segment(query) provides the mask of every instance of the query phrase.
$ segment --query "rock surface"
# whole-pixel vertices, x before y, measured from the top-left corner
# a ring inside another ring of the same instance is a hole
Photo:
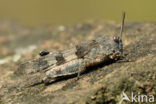
[[[49,85],[39,84],[35,86],[28,87],[24,85],[28,79],[31,83],[31,80],[38,80],[37,75],[29,75],[22,73],[15,73],[18,69],[19,64],[25,61],[30,59],[37,58],[39,51],[45,49],[51,51],[55,51],[66,48],[84,41],[109,34],[119,33],[120,29],[120,24],[113,22],[94,21],[90,21],[73,25],[48,26],[32,29],[25,27],[23,27],[15,23],[8,21],[0,21],[0,45],[1,49],[0,54],[0,71],[1,69],[0,78],[0,104],[112,104],[121,103],[122,95],[124,91],[130,97],[131,92],[138,93],[146,95],[152,95],[156,98],[156,32],[156,23],[144,22],[129,22],[125,24],[124,32],[122,38],[124,46],[124,56],[132,62],[117,62],[103,66],[92,67],[89,71],[81,75],[80,79],[76,82],[74,78],[65,79]],[[131,103],[125,100],[122,104],[126,104]]]

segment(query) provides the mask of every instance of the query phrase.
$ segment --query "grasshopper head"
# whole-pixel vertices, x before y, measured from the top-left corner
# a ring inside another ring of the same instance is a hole
[[[108,56],[112,59],[115,59],[121,56],[123,52],[123,48],[122,39],[121,41],[120,37],[116,36],[113,36],[110,41],[111,48],[109,49],[110,51],[110,55]]]

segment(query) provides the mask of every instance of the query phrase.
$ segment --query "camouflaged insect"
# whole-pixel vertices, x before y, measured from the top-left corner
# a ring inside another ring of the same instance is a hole
[[[43,51],[39,53],[41,58],[28,61],[20,65],[21,68],[23,69],[24,73],[30,74],[31,73],[35,73],[39,72],[42,73],[41,82],[45,83],[49,83],[53,82],[62,77],[64,77],[77,74],[78,76],[83,72],[90,67],[103,63],[107,62],[111,60],[116,60],[120,58],[123,51],[123,46],[122,41],[118,35],[106,35],[108,36],[98,38],[87,42],[81,43],[77,45],[61,51],[55,52],[51,52]]]
[[[106,37],[102,37],[83,43],[79,44],[68,49],[61,51],[52,53],[52,52],[46,54],[41,56],[39,59],[35,59],[24,63],[19,67],[23,68],[23,71],[28,74],[33,73],[42,72],[43,74],[43,76],[42,81],[45,83],[50,83],[54,81],[63,76],[63,77],[76,74],[79,74],[85,71],[87,67],[90,67],[99,64],[107,62],[105,61],[115,60],[119,58],[121,56],[123,48],[122,41],[119,37],[115,36],[104,36]],[[44,52],[45,51],[42,51],[42,55]]]

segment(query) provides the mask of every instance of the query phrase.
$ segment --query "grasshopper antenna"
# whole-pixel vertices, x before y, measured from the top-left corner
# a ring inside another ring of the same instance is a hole
[[[122,38],[123,28],[124,30],[124,26],[125,14],[125,10],[122,14],[122,22],[120,32],[121,39]]]

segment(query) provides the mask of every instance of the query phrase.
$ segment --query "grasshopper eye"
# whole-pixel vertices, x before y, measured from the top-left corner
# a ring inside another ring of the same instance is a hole
[[[115,36],[114,36],[113,40],[118,43],[119,43],[119,39],[120,41],[119,37]]]
[[[39,52],[40,57],[41,56],[44,56],[49,54],[49,52],[45,50],[43,50]]]

